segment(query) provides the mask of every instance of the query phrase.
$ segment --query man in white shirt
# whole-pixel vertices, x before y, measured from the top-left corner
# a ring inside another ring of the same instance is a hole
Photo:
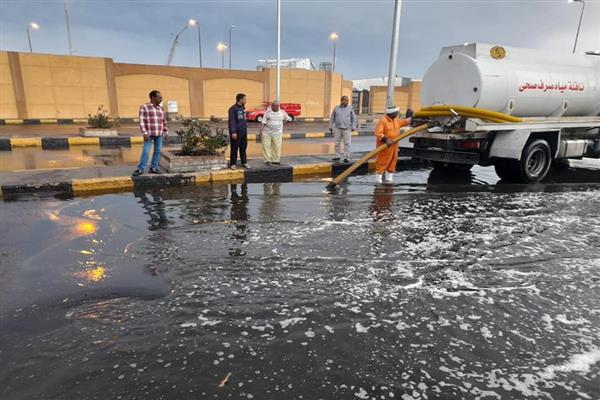
[[[285,111],[280,108],[280,103],[278,100],[274,100],[264,114],[259,134],[261,135],[262,141],[263,153],[266,165],[280,165],[281,150],[283,130],[284,123],[290,121],[291,119]]]

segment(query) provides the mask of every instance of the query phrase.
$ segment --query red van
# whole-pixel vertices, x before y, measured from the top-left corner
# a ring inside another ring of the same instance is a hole
[[[246,113],[246,120],[251,121],[262,122],[262,119],[267,109],[272,104],[269,102],[265,102],[263,105],[247,112]],[[292,121],[301,114],[301,104],[297,103],[281,103],[280,108],[284,110],[292,120]]]

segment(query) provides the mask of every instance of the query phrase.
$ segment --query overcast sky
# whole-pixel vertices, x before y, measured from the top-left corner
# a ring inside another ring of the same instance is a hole
[[[220,58],[215,45],[220,41],[227,42],[229,25],[236,25],[233,35],[233,68],[255,69],[257,58],[275,58],[276,0],[68,0],[74,46],[77,55],[111,57],[117,62],[165,64],[174,33],[181,29],[190,17],[199,20],[202,26],[203,56],[204,66],[220,68]],[[471,42],[480,42],[554,50],[567,53],[571,52],[582,3],[567,4],[567,0],[462,0],[404,0],[402,10],[398,74],[419,79],[435,59],[441,46]],[[383,76],[387,74],[394,0],[282,0],[282,58],[309,57],[315,65],[332,59],[332,44],[328,37],[333,30],[339,33],[336,68],[347,80]],[[25,28],[28,22],[35,21],[41,29],[32,33],[33,50],[37,52],[67,54],[67,40],[62,0],[0,0],[0,49],[15,51],[28,51]],[[587,0],[578,46],[579,51],[600,49],[600,0]],[[173,65],[198,66],[198,37],[196,28],[187,31],[182,35]]]

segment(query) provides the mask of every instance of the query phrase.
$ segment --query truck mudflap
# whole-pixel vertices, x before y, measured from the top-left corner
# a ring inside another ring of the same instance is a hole
[[[468,152],[458,152],[429,149],[402,147],[399,148],[399,156],[407,157],[411,157],[434,161],[462,164],[478,164],[480,159],[479,154]]]

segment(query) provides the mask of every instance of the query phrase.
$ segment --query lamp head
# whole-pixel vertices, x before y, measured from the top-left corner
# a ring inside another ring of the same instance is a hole
[[[339,35],[335,32],[330,35],[330,39],[334,41],[338,39]]]
[[[35,30],[39,30],[39,28],[40,28],[38,24],[34,22],[31,22],[29,25],[29,27]]]
[[[198,26],[199,24],[197,20],[193,19],[189,19],[188,22],[188,26],[193,27]]]

